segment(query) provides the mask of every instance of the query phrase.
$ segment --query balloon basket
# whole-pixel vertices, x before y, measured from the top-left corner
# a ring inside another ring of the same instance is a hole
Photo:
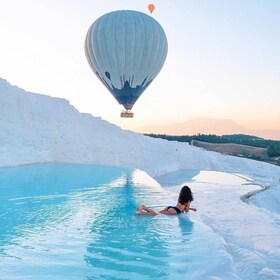
[[[121,112],[120,116],[123,118],[133,118],[134,116],[133,112],[128,111],[125,111]]]

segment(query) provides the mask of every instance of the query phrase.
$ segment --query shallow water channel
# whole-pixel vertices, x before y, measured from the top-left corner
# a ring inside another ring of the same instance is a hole
[[[209,228],[185,214],[170,216],[143,217],[134,215],[136,206],[143,203],[159,208],[175,203],[165,190],[144,172],[119,168],[76,164],[42,164],[0,169],[0,279],[150,279],[209,279],[214,276],[224,279],[238,279],[235,275],[231,259],[227,253],[223,243]]]

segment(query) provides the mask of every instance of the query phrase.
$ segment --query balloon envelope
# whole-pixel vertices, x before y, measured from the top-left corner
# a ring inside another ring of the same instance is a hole
[[[167,54],[167,39],[164,30],[156,20],[146,14],[135,11],[117,11],[106,14],[97,19],[88,30],[85,42],[85,51],[87,59],[93,71],[121,105],[127,110],[131,110],[134,104],[139,97],[155,78],[160,71],[165,61]]]
[[[150,11],[151,14],[153,12],[155,8],[154,4],[149,4],[148,6],[148,10]]]

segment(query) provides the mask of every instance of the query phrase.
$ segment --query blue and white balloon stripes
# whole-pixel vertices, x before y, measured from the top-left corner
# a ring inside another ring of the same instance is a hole
[[[164,31],[160,24],[150,16],[140,12],[127,10],[115,11],[102,16],[95,21],[88,30],[85,42],[85,51],[87,59],[93,71],[112,94],[118,102],[124,106],[126,110],[131,110],[136,101],[155,78],[160,71],[166,59],[168,46],[167,39]]]

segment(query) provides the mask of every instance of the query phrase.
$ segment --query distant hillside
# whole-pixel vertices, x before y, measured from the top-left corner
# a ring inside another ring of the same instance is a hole
[[[226,143],[218,144],[210,143],[194,140],[193,139],[192,144],[192,145],[206,149],[206,150],[218,152],[223,154],[227,154],[231,155],[259,160],[274,164],[280,165],[278,160],[273,158],[269,157],[267,152],[268,148],[255,147],[251,146],[238,144],[230,143]]]
[[[212,134],[207,135],[205,134],[201,134],[189,136],[188,135],[180,136],[169,135],[161,134],[145,134],[155,138],[160,138],[165,139],[169,141],[188,142],[194,146],[203,148],[210,151],[220,152],[219,153],[231,155],[253,159],[263,161],[274,164],[280,165],[280,141],[273,140],[269,140],[254,136],[240,134],[228,135],[224,135],[220,136]]]
[[[280,130],[256,130],[248,129],[242,126],[231,120],[227,120],[207,118],[197,118],[181,123],[175,123],[168,125],[153,125],[142,127],[137,131],[144,133],[164,134],[171,135],[186,135],[207,134],[214,134],[218,135],[233,134],[240,134],[253,135],[267,139],[280,140]]]

